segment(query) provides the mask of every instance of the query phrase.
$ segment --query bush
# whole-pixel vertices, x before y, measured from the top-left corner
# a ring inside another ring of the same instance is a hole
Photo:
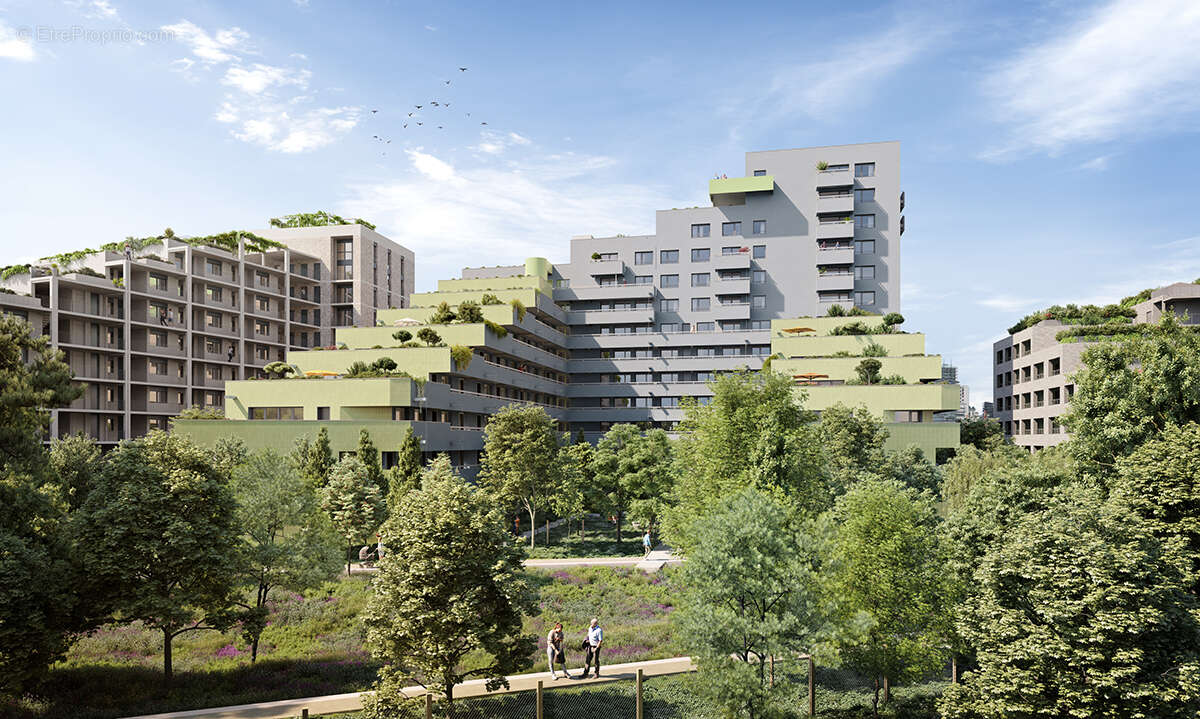
[[[867,385],[876,384],[880,382],[879,372],[883,364],[877,359],[868,358],[861,361],[857,366],[855,370],[860,382]]]
[[[863,357],[884,357],[888,355],[888,350],[883,346],[873,341],[872,341],[863,347],[862,354]]]
[[[451,309],[448,303],[444,301],[439,304],[435,310],[430,316],[428,320],[428,324],[448,324],[456,319],[456,315]],[[420,337],[420,331],[417,336]]]
[[[394,332],[393,331],[392,338],[400,342],[407,342],[412,339],[412,333],[406,330],[401,329]]]
[[[835,336],[852,335],[862,335],[871,334],[871,328],[861,321],[855,321],[835,327],[828,333]]]
[[[524,321],[527,311],[525,305],[518,299],[513,298],[510,303],[516,312],[519,323]]]
[[[391,357],[382,357],[377,359],[372,363],[372,367],[375,369],[389,372],[396,369],[397,364]]]
[[[474,301],[466,300],[459,305],[457,311],[457,322],[462,323],[478,323],[483,322],[484,318],[480,305]]]
[[[883,326],[889,327],[893,327],[904,323],[905,319],[900,313],[894,312],[889,312],[882,319]]]
[[[827,312],[827,317],[841,317],[846,316],[846,312],[844,308],[839,304],[835,304],[830,306]]]
[[[494,294],[488,293],[484,293],[481,299],[482,305],[498,305],[503,304],[501,300]]]
[[[896,374],[885,376],[879,380],[879,384],[888,385],[900,385],[907,384],[906,380],[902,375]]]
[[[489,320],[485,320],[484,323],[486,327],[494,333],[497,337],[502,338],[507,336],[508,332],[506,328],[499,324]]]
[[[457,371],[464,371],[470,364],[473,357],[473,351],[471,347],[462,345],[455,345],[451,347],[451,356],[454,361]]]

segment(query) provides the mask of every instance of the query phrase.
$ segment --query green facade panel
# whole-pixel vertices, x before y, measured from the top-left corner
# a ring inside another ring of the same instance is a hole
[[[935,412],[954,410],[959,407],[959,385],[947,384],[920,384],[916,385],[844,385],[822,386],[798,386],[796,391],[805,393],[804,408],[812,410],[822,410],[837,404],[842,404],[850,407],[865,406],[873,413],[886,419],[888,413],[904,410],[919,410]]]
[[[884,448],[891,451],[898,451],[914,444],[921,448],[927,459],[933,461],[936,457],[936,450],[944,448],[957,448],[960,443],[960,428],[958,422],[885,423],[889,434]]]
[[[759,176],[713,179],[709,181],[709,195],[735,194],[740,193],[773,191],[775,184],[774,175],[759,175]]]
[[[864,359],[860,357],[838,358],[826,357],[815,357],[813,358],[777,359],[772,361],[772,370],[793,376],[810,373],[824,375],[816,380],[848,381],[857,379],[856,367]],[[941,378],[942,359],[940,355],[925,355],[914,357],[899,356],[878,357],[882,366],[880,376],[901,375],[910,385]]]
[[[833,336],[829,335],[772,337],[771,344],[772,353],[782,353],[785,358],[831,356],[839,352],[848,352],[860,357],[864,348],[873,343],[884,347],[888,352],[888,356],[920,356],[925,354],[925,338],[923,334],[875,334],[871,335],[849,335]]]
[[[304,420],[317,420],[317,407],[329,407],[331,419],[341,418],[346,408],[375,407],[387,412],[379,418],[390,418],[392,406],[411,406],[417,394],[414,382],[407,378],[316,378],[308,379],[252,380],[233,381],[226,384],[226,415],[229,421],[249,419],[251,407],[302,407]]]
[[[174,420],[172,431],[185,436],[202,445],[211,446],[221,437],[236,437],[242,439],[250,450],[271,449],[284,455],[291,451],[297,438],[302,437],[314,440],[322,427],[327,430],[335,457],[340,452],[353,451],[357,446],[361,429],[367,429],[376,447],[383,451],[393,451],[399,447],[407,428],[412,425],[415,430],[420,423],[397,421],[358,420],[348,421],[249,421],[207,420]]]

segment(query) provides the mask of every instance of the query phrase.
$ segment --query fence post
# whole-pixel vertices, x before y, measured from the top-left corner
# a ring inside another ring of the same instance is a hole
[[[538,679],[536,690],[536,719],[543,719],[543,681]]]
[[[775,666],[775,662],[773,654],[769,656],[770,664],[770,673],[769,684],[770,688],[774,689]]]
[[[425,693],[425,719],[432,719],[433,713],[432,708],[433,702],[431,693]]]
[[[952,654],[952,683],[957,685],[958,681],[958,674],[957,659],[956,654]]]
[[[813,658],[809,654],[808,661],[808,692],[809,716],[815,716],[815,671]]]
[[[636,719],[643,719],[644,715],[643,698],[643,686],[644,672],[642,668],[637,669],[636,682],[635,718]]]
[[[309,719],[309,711],[307,708],[303,708],[302,711],[301,715],[301,719]]]

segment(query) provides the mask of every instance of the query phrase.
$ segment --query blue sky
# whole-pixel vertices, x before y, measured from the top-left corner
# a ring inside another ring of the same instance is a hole
[[[262,227],[271,215],[319,209],[364,216],[417,253],[418,290],[471,265],[512,263],[534,254],[565,261],[570,235],[652,232],[655,209],[706,203],[706,180],[715,172],[741,173],[744,151],[885,140],[901,140],[907,223],[902,252],[902,309],[910,329],[928,332],[930,349],[959,365],[977,406],[990,396],[990,346],[1019,315],[1054,302],[1111,301],[1141,288],[1200,276],[1200,232],[1192,219],[1200,162],[1200,4],[1193,0],[904,3],[476,3],[306,0],[135,2],[131,0],[0,0],[0,86],[4,91],[0,265],[171,227],[183,235]]]

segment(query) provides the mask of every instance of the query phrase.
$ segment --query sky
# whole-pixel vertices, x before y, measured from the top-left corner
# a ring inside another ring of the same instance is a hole
[[[265,227],[269,217],[321,209],[371,220],[387,236],[415,251],[418,291],[469,266],[515,264],[532,255],[566,262],[570,235],[651,234],[656,209],[707,204],[707,179],[715,173],[742,174],[746,151],[892,140],[900,140],[907,223],[902,245],[901,307],[908,330],[927,332],[928,350],[957,365],[977,407],[991,396],[991,346],[1021,315],[1056,302],[1109,302],[1147,287],[1200,277],[1200,230],[1186,209],[1200,207],[1200,1],[1170,0],[840,3],[763,1],[741,6],[711,2],[481,3],[320,0],[0,0],[0,228],[0,266],[171,228],[183,236]]]

